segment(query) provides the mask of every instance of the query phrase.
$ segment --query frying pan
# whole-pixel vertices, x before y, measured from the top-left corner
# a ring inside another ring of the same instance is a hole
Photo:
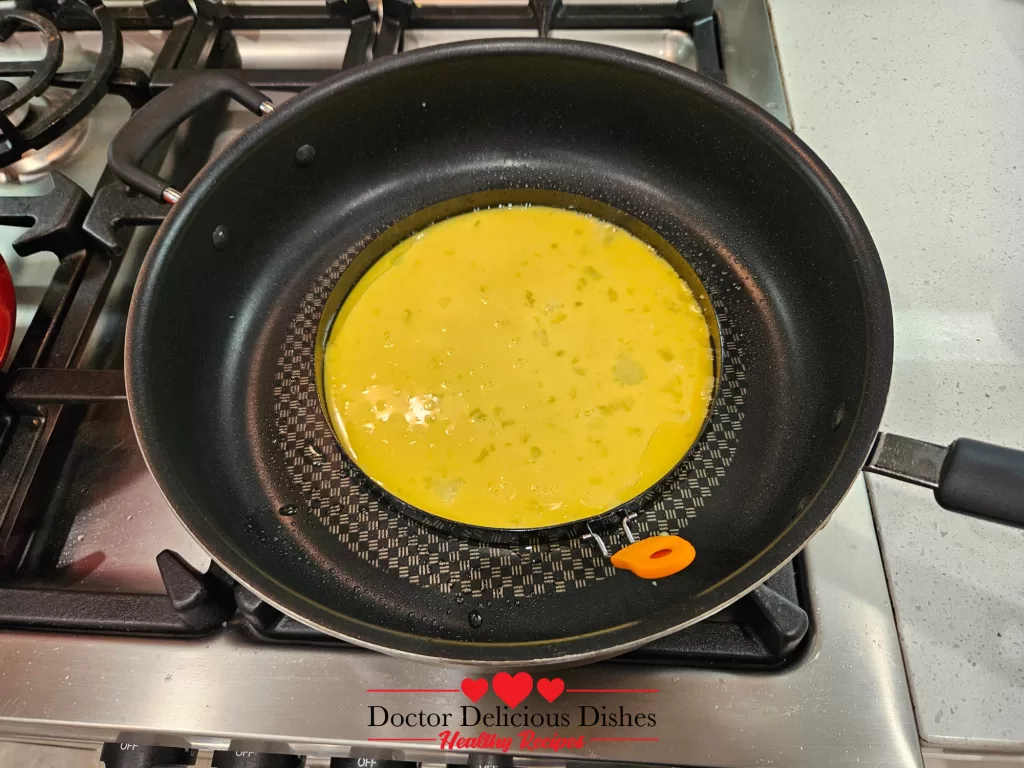
[[[947,449],[877,432],[890,382],[893,320],[884,275],[870,236],[848,196],[818,158],[785,127],[729,89],[678,67],[620,50],[566,41],[489,40],[441,46],[379,60],[332,78],[273,109],[262,93],[221,73],[200,74],[159,95],[133,117],[111,145],[110,165],[122,180],[152,197],[174,203],[142,266],[128,321],[125,355],[128,401],[143,456],[183,524],[224,568],[268,602],[327,633],[389,653],[431,661],[520,666],[578,663],[620,653],[699,620],[746,593],[791,559],[827,519],[863,467],[935,487],[942,504],[1004,521],[1024,523],[1024,454],[963,439]],[[582,196],[642,221],[686,258],[706,288],[722,329],[722,377],[709,428],[676,473],[627,525],[638,535],[684,532],[698,552],[693,566],[653,582],[610,567],[602,554],[629,543],[625,530],[552,541],[484,544],[422,526],[366,487],[335,445],[316,397],[316,332],[331,292],[373,239],[419,210],[497,189],[520,201],[539,190]],[[179,191],[141,167],[144,154],[200,105],[226,94],[262,117]]]

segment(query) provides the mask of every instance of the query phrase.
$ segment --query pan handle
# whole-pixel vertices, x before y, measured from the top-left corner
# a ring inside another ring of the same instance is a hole
[[[258,115],[265,115],[273,111],[272,102],[259,91],[244,81],[223,72],[210,71],[196,73],[159,94],[136,112],[121,129],[111,142],[108,153],[108,164],[115,175],[129,186],[158,201],[174,205],[182,194],[171,185],[143,168],[142,163],[148,153],[195,112],[215,99],[228,95]]]
[[[879,433],[864,470],[934,489],[937,502],[945,509],[1024,528],[1024,451],[960,437],[947,447],[888,433]]]

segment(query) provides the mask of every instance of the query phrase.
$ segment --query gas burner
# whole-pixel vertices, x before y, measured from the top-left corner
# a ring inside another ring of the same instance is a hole
[[[120,65],[123,46],[120,32],[112,14],[99,0],[73,0],[59,7],[58,13],[74,10],[86,13],[99,26],[102,36],[101,51],[92,70],[85,77],[82,85],[65,98],[50,97],[49,103],[36,101],[37,114],[24,114],[23,109],[27,104],[31,113],[34,106],[29,102],[43,95],[47,91],[63,60],[63,42],[59,31],[52,19],[41,13],[17,9],[0,12],[0,41],[4,40],[14,29],[27,27],[41,32],[46,42],[46,53],[41,60],[30,62],[0,62],[0,169],[23,158],[32,160],[26,172],[38,173],[58,159],[67,155],[69,146],[77,146],[83,135],[80,131],[76,139],[57,141],[79,124],[107,92],[109,78]],[[9,77],[28,77],[27,82],[16,88],[5,81]],[[36,156],[26,157],[32,150],[37,153],[45,148],[44,154],[51,158],[41,165]],[[59,146],[56,152],[48,147],[55,143]],[[20,176],[24,171],[14,173]]]
[[[16,184],[35,180],[63,164],[82,143],[88,132],[88,117],[71,126],[53,141],[39,149],[30,149],[25,151],[20,159],[0,169],[0,184]],[[18,129],[31,126],[34,122],[57,110],[68,101],[68,93],[59,90],[51,89],[31,99],[7,114],[7,118]]]

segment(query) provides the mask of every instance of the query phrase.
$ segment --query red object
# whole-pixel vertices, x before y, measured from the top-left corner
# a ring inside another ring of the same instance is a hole
[[[560,678],[546,679],[548,678],[540,678],[536,684],[536,689],[541,696],[550,703],[554,702],[563,693],[565,689],[564,681]]]
[[[527,697],[533,688],[533,678],[529,673],[520,672],[513,676],[504,671],[494,676],[492,680],[492,688],[495,694],[506,704],[513,709]]]
[[[461,689],[463,693],[475,703],[487,693],[489,685],[486,678],[479,678],[475,679],[467,677],[461,681]]]
[[[17,307],[14,287],[10,271],[0,255],[0,366],[4,363],[10,348],[15,328]]]

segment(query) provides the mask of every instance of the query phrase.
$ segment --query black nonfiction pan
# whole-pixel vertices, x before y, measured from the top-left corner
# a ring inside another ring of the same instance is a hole
[[[150,468],[180,519],[219,563],[257,593],[300,620],[367,647],[419,659],[493,665],[577,663],[619,653],[698,620],[744,594],[789,560],[824,523],[863,467],[933,486],[943,505],[1024,525],[1024,454],[966,440],[946,449],[878,433],[892,362],[892,312],[882,269],[864,222],[834,177],[795,135],[734,92],[676,66],[615,49],[568,42],[516,40],[445,45],[377,61],[308,89],[246,131],[179,194],[139,166],[147,150],[201,104],[226,92],[257,113],[272,111],[260,93],[223,75],[199,75],[158,96],[129,122],[111,147],[111,167],[129,185],[175,204],[147,255],[133,300],[126,342],[128,397],[138,438]],[[488,190],[508,190],[517,201],[529,190],[553,190],[598,201],[645,223],[687,259],[705,285],[723,329],[722,381],[710,427],[664,492],[642,504],[632,526],[643,534],[684,531],[698,552],[692,567],[654,583],[608,567],[599,549],[622,547],[623,534],[489,547],[421,527],[363,486],[334,443],[317,402],[314,347],[326,300],[352,260],[375,237],[424,208]]]

